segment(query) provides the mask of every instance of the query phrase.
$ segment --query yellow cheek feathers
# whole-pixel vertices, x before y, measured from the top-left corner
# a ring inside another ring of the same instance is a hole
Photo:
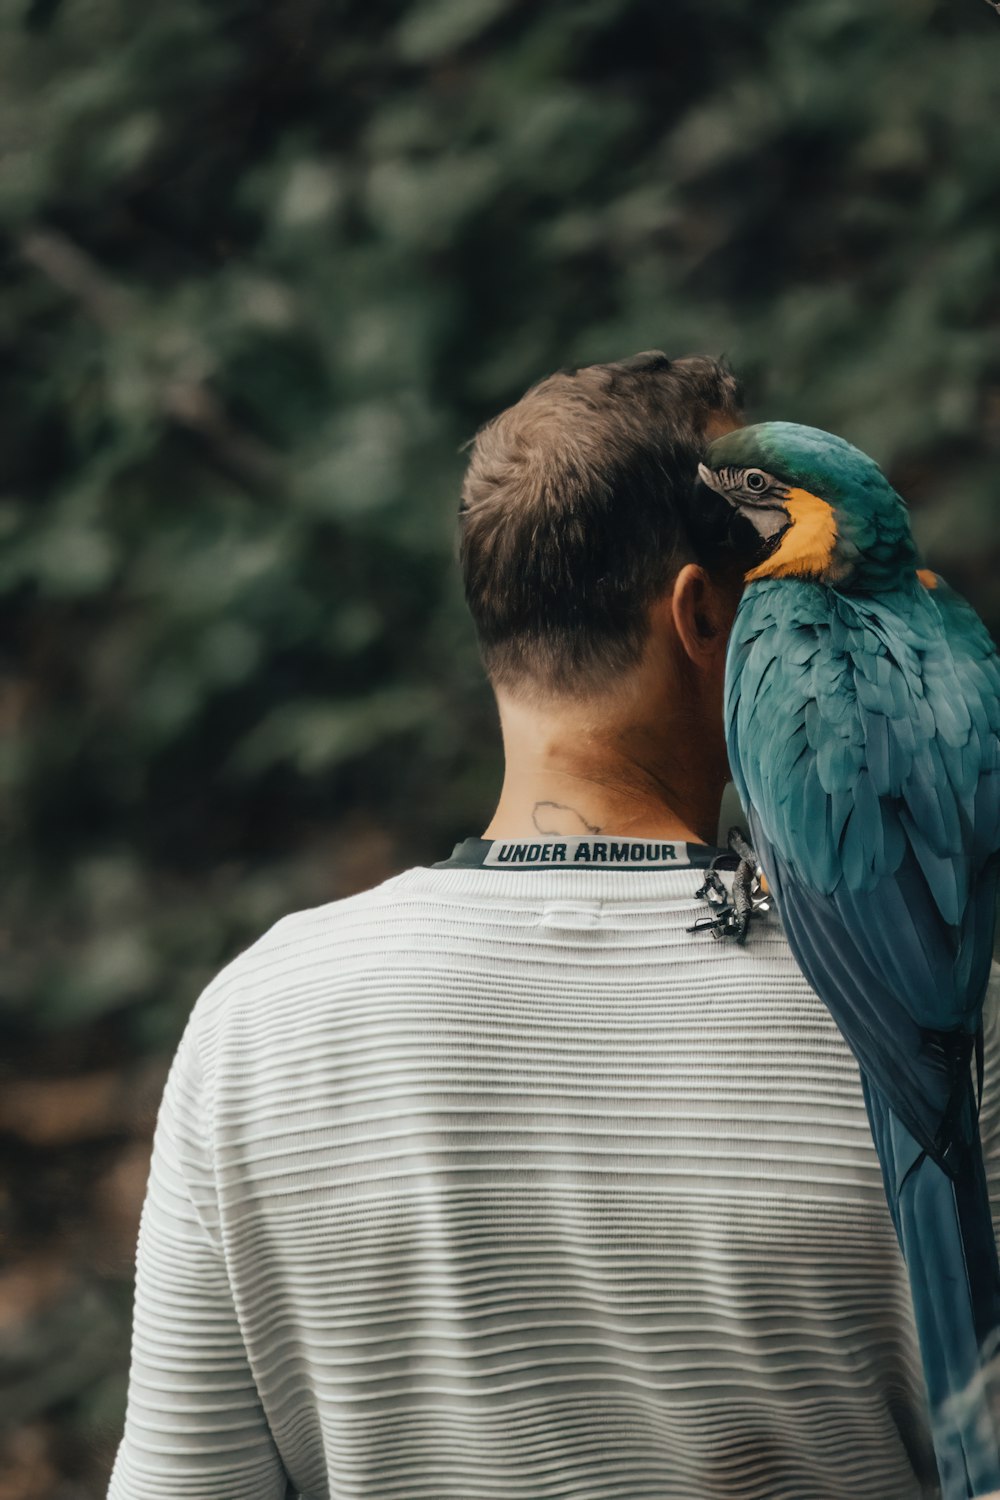
[[[783,504],[793,523],[785,532],[776,550],[759,565],[745,574],[746,582],[764,578],[788,576],[819,576],[826,572],[833,556],[837,535],[835,517],[832,507],[819,497],[806,490],[791,488]]]

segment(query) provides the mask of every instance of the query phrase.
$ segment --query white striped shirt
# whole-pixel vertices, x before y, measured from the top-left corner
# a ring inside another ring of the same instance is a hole
[[[906,1276],[887,1212],[854,1061],[829,1015],[798,972],[775,917],[756,918],[746,947],[686,930],[707,908],[693,896],[702,872],[685,868],[414,868],[365,893],[284,918],[218,975],[198,999],[175,1057],[160,1109],[139,1239],[128,1413],[108,1500],[743,1500],[915,1500],[937,1492]],[[998,1184],[996,972],[989,1007],[983,1127],[992,1189]]]

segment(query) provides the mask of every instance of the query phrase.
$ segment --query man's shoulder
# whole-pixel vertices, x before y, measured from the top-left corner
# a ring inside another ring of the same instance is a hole
[[[996,1059],[994,1066],[1000,1067],[1000,964],[995,958],[992,962],[983,1007],[984,1046],[987,1057]]]
[[[191,1014],[190,1023],[196,1030],[214,1029],[237,1000],[243,1010],[264,1003],[277,991],[286,992],[298,973],[331,961],[348,946],[361,946],[371,952],[377,943],[379,927],[383,925],[389,912],[396,910],[408,880],[415,871],[407,870],[367,889],[314,906],[295,910],[281,917],[222,967],[199,995]]]

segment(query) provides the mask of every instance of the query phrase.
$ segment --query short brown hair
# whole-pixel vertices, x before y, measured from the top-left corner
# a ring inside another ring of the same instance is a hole
[[[648,631],[648,606],[667,586],[681,564],[696,557],[684,516],[704,446],[703,431],[714,413],[739,418],[742,390],[726,363],[703,356],[672,360],[657,350],[620,361],[561,371],[544,379],[477,433],[461,490],[459,553],[466,598],[474,621],[484,666],[493,685],[530,696],[600,690],[640,659]]]

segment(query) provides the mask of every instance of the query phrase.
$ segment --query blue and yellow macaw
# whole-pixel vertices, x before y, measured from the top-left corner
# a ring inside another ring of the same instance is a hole
[[[920,563],[904,504],[873,460],[841,438],[797,423],[769,422],[731,432],[710,445],[698,477],[756,531],[760,546],[734,622],[726,669],[726,728],[731,767],[764,872],[797,963],[831,1012],[857,1061],[890,1211],[907,1265],[945,1500],[959,1500],[1000,1488],[1000,1426],[983,1387],[981,1364],[1000,1326],[1000,1278],[978,1128],[978,1093],[982,1080],[982,1005],[990,971],[1000,856],[1000,660],[986,629],[969,605]]]

